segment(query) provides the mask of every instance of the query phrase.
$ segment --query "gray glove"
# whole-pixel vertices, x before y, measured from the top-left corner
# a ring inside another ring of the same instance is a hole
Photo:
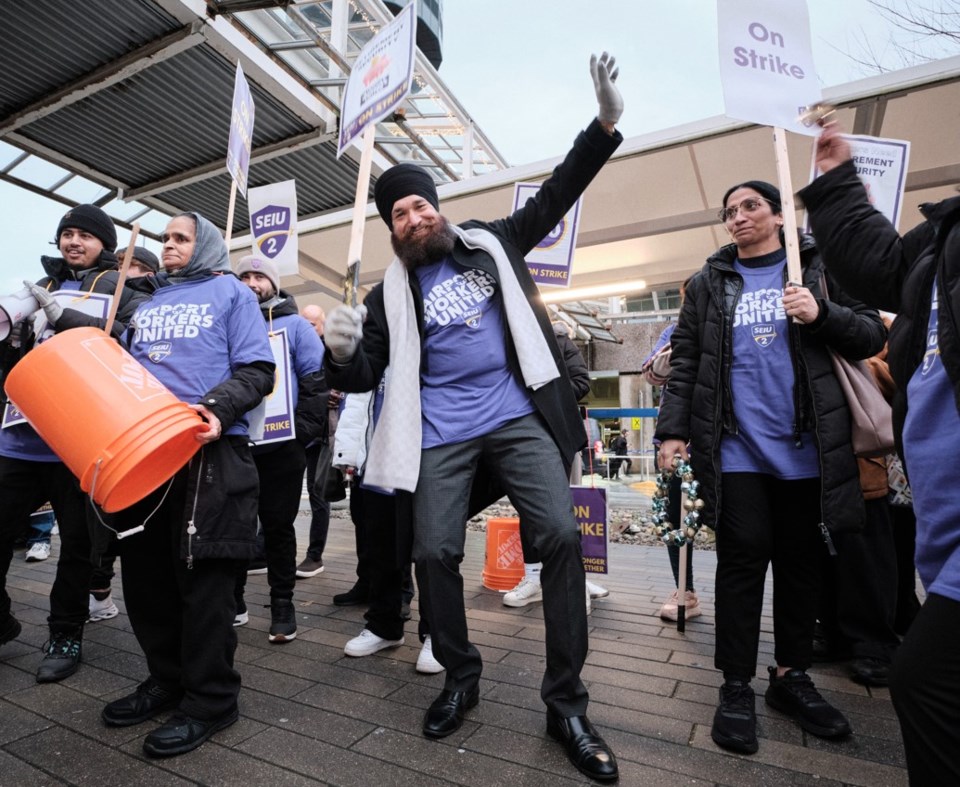
[[[361,305],[354,308],[344,305],[339,305],[327,317],[324,328],[324,343],[332,358],[337,363],[344,364],[350,361],[356,352],[359,342],[362,338],[362,324],[366,316],[367,308]]]
[[[615,125],[619,120],[623,111],[623,99],[615,84],[619,71],[615,64],[615,58],[604,51],[598,60],[596,55],[591,56],[590,69],[599,106],[597,118],[601,123]]]
[[[38,304],[43,310],[50,325],[55,327],[63,312],[63,308],[52,296],[45,288],[24,279],[24,283],[28,288]]]

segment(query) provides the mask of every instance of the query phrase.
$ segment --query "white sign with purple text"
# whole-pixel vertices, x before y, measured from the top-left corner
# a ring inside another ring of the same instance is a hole
[[[252,138],[254,122],[254,104],[250,90],[239,62],[236,71],[227,156],[227,168],[242,195],[246,195],[248,171],[252,146]]]
[[[254,254],[260,255],[276,263],[281,276],[299,273],[298,252],[296,180],[289,180],[250,189],[247,197]]]
[[[575,252],[580,212],[583,200],[582,195],[564,217],[525,257],[531,277],[539,285],[569,287],[571,270]],[[541,184],[517,182],[515,188],[513,211],[517,210],[538,193]]]
[[[415,3],[410,3],[404,7],[390,23],[382,28],[362,49],[355,60],[344,89],[341,107],[340,130],[337,158],[370,123],[375,123],[393,111],[409,92],[413,76],[416,50],[416,17],[414,13]]]
[[[901,216],[905,186],[909,163],[910,141],[881,138],[863,135],[843,135],[850,145],[854,166],[867,191],[870,202],[879,211],[897,228]],[[816,176],[816,164],[812,163],[811,179]]]
[[[821,90],[813,59],[808,12],[804,0],[773,2],[765,0],[717,0],[719,32],[720,73],[723,87],[726,116],[808,135],[816,135],[818,127],[806,127],[797,119],[804,108],[821,101]]]
[[[259,445],[288,440],[295,438],[295,404],[293,400],[292,369],[286,328],[268,333],[270,345],[276,366],[274,388],[261,402],[258,406],[248,413],[249,428],[248,433],[252,442]]]

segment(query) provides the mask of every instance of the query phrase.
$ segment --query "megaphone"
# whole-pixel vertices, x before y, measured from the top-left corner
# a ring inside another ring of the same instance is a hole
[[[0,298],[0,341],[6,340],[15,326],[29,317],[40,308],[38,303],[28,288],[24,288],[16,293]]]

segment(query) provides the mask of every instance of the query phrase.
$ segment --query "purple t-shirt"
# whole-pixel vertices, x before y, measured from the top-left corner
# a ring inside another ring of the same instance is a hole
[[[180,400],[192,404],[199,402],[208,391],[230,378],[238,367],[261,361],[273,363],[265,322],[254,293],[232,275],[215,275],[201,280],[166,286],[156,290],[150,300],[140,305],[130,322],[128,332],[130,353],[165,385]],[[231,435],[247,435],[248,419],[244,415],[225,431]]]
[[[938,341],[938,304],[937,285],[934,281],[924,358],[907,385],[908,408],[903,435],[904,456],[909,473],[917,522],[915,563],[925,590],[960,601],[960,502],[953,489],[956,477],[952,464],[960,438],[960,420],[952,386],[941,359]]]
[[[415,270],[424,296],[424,366],[421,372],[421,402],[424,448],[457,443],[488,434],[508,422],[535,411],[527,389],[516,379],[509,366],[506,349],[505,333],[508,329],[502,314],[502,299],[494,279],[483,271],[462,266],[449,258]]]
[[[796,446],[794,434],[794,373],[789,342],[788,322],[782,303],[785,254],[782,249],[772,254],[750,259],[746,265],[737,259],[733,268],[743,277],[743,288],[734,312],[731,383],[734,413],[738,423],[738,435],[724,435],[721,445],[722,472],[750,472],[767,474],[786,480],[818,477],[820,472],[816,445],[811,433],[802,434],[800,448]]]

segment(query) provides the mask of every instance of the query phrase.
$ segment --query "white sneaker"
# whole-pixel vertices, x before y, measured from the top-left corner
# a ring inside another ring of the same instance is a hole
[[[679,592],[676,588],[667,601],[661,608],[659,612],[660,618],[665,621],[675,622],[678,620],[679,598]],[[686,591],[685,598],[685,621],[702,615],[699,605],[699,601],[696,593],[691,591]]]
[[[96,599],[91,593],[89,596],[89,613],[88,622],[95,622],[110,619],[115,617],[119,614],[119,610],[112,600],[111,595],[101,601]]]
[[[503,598],[503,605],[517,608],[542,601],[542,588],[539,580],[532,580],[526,574],[521,580],[516,587],[506,593]]]
[[[25,561],[30,562],[37,562],[45,560],[49,558],[51,549],[49,542],[46,541],[42,542],[35,542],[25,554]]]
[[[605,598],[609,596],[609,590],[604,587],[590,581],[586,580],[587,591],[591,599]]]
[[[358,636],[350,640],[344,648],[344,652],[347,656],[356,657],[362,657],[371,655],[381,650],[400,646],[405,642],[403,637],[397,640],[388,640],[378,636],[368,629],[364,628]]]
[[[238,612],[235,617],[233,624],[234,627],[238,627],[243,626],[248,624],[249,620],[249,615],[247,611],[242,612]]]
[[[586,614],[590,615],[592,611],[592,606],[591,595],[590,590],[588,585],[585,589],[585,596]]]
[[[431,638],[428,634],[425,639],[416,663],[416,672],[424,674],[437,674],[444,671],[444,667],[433,655]]]

